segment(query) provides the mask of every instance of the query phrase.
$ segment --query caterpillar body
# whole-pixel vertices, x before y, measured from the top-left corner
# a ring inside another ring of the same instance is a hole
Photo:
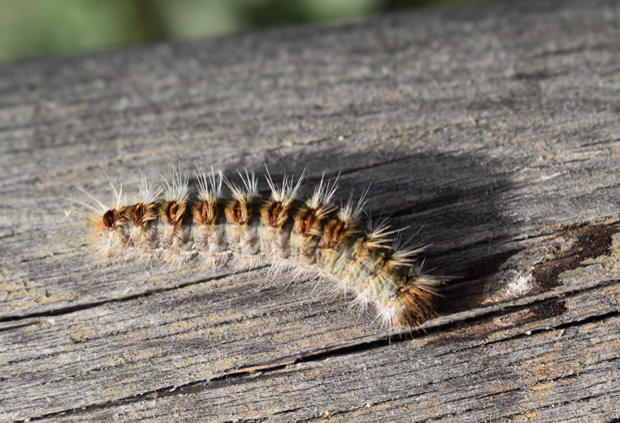
[[[300,275],[314,274],[320,279],[334,280],[340,289],[356,293],[355,303],[364,306],[369,303],[375,304],[380,322],[385,326],[411,328],[420,324],[435,314],[435,306],[440,278],[425,275],[415,258],[422,248],[409,247],[400,242],[399,230],[391,230],[386,220],[365,224],[360,220],[365,204],[365,194],[355,203],[352,197],[340,208],[332,205],[338,181],[327,181],[323,177],[311,196],[305,202],[296,198],[304,175],[297,180],[285,174],[281,185],[275,185],[267,169],[266,179],[272,192],[269,199],[259,197],[257,180],[253,172],[240,173],[242,185],[235,185],[220,173],[196,171],[198,196],[190,200],[188,176],[173,168],[172,182],[164,181],[164,187],[155,191],[142,176],[139,193],[131,204],[126,203],[121,187],[117,190],[113,187],[116,201],[108,207],[90,195],[95,205],[88,208],[87,220],[95,232],[95,245],[102,256],[151,261],[157,259],[179,264],[199,255],[209,266],[239,265],[252,267],[266,260],[276,268],[294,268]],[[225,199],[222,195],[223,181],[230,189],[233,198]]]

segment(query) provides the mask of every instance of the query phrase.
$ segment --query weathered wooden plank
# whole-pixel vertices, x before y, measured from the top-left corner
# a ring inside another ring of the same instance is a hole
[[[517,418],[526,421],[608,421],[619,416],[617,404],[619,371],[617,360],[617,338],[609,334],[618,332],[618,317],[607,322],[591,323],[582,326],[537,333],[527,338],[520,336],[501,340],[502,346],[498,347],[495,340],[484,345],[468,347],[461,351],[450,350],[445,356],[429,356],[407,343],[378,351],[351,354],[343,361],[314,362],[291,366],[264,377],[259,373],[249,375],[234,383],[227,381],[190,387],[188,393],[171,396],[165,392],[147,399],[111,408],[96,409],[86,414],[100,420],[142,418],[166,419],[175,416],[189,421],[194,418],[240,420],[249,419],[277,421],[315,421],[329,416],[336,421],[474,421]],[[79,421],[84,414],[78,413],[60,421]],[[464,416],[464,410],[472,410]]]
[[[603,420],[618,416],[617,398],[620,388],[617,350],[620,319],[620,284],[614,284],[580,293],[558,303],[555,299],[505,314],[492,315],[466,327],[440,328],[408,338],[355,337],[363,334],[359,327],[333,329],[329,317],[339,318],[338,314],[299,316],[277,310],[275,318],[247,317],[240,322],[212,322],[202,311],[203,285],[179,291],[180,302],[165,298],[154,311],[154,304],[137,300],[93,312],[78,312],[19,331],[9,331],[4,335],[11,345],[30,345],[14,352],[22,357],[9,363],[4,407],[22,415],[57,417],[56,413],[75,407],[79,410],[66,414],[67,421],[103,421],[142,418],[166,419],[176,415],[190,420],[198,415],[210,420],[261,419],[292,421],[319,419],[326,412],[361,421],[423,419],[475,421],[529,414],[550,422],[565,413],[573,413],[562,420]],[[333,345],[325,352],[315,347],[335,332],[351,345]],[[473,411],[467,417],[459,415],[464,409]],[[236,368],[244,363],[254,363],[249,367]],[[364,410],[367,403],[376,411]]]
[[[603,421],[618,417],[618,249],[616,232],[619,170],[620,8],[615,1],[574,1],[501,2],[472,8],[411,13],[344,26],[282,29],[203,42],[156,46],[90,56],[21,63],[0,69],[0,421],[49,420],[161,420],[172,419],[300,421],[321,419],[330,410],[332,420],[371,421],[472,421],[509,419]],[[393,221],[428,244],[426,266],[441,274],[456,276],[443,290],[447,297],[438,317],[410,339],[392,339],[373,322],[373,312],[353,313],[342,298],[332,298],[310,281],[291,282],[287,274],[267,283],[261,270],[231,274],[230,269],[211,270],[94,262],[85,232],[68,197],[84,200],[80,187],[102,199],[110,196],[105,172],[132,191],[141,169],[154,180],[178,161],[187,169],[196,161],[230,172],[245,165],[260,172],[266,162],[275,175],[308,167],[308,193],[324,171],[329,177],[340,173],[343,197],[371,183],[369,212],[391,211]]]

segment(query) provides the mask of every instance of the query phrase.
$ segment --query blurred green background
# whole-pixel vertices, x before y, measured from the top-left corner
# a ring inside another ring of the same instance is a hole
[[[381,13],[397,10],[478,2],[479,0],[0,0],[0,62],[8,62],[30,57],[69,54],[108,49],[124,45],[167,40],[209,37],[262,27],[333,21],[349,21]]]

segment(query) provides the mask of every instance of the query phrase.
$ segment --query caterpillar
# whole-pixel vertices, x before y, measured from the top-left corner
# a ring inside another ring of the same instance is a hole
[[[94,233],[95,245],[100,256],[149,261],[158,259],[177,265],[198,256],[209,266],[224,266],[232,264],[251,267],[266,261],[277,269],[293,268],[301,275],[314,274],[318,279],[335,281],[339,290],[355,292],[354,303],[365,307],[369,303],[374,303],[380,323],[385,327],[413,328],[435,315],[435,307],[441,278],[424,274],[416,258],[421,249],[407,245],[400,237],[401,230],[391,230],[386,218],[373,223],[369,217],[365,224],[361,220],[368,190],[355,202],[352,196],[338,208],[333,202],[338,180],[325,180],[324,174],[311,196],[304,201],[297,198],[304,174],[296,182],[294,176],[285,174],[280,185],[275,184],[267,168],[266,179],[272,195],[268,198],[259,197],[257,176],[251,171],[239,172],[242,184],[234,184],[220,172],[196,170],[197,198],[190,198],[189,176],[173,168],[173,178],[155,190],[142,173],[139,192],[131,203],[127,203],[121,186],[117,190],[111,182],[115,201],[108,207],[89,194],[93,204],[88,206],[86,219]],[[224,183],[230,190],[233,198],[225,199],[222,194]]]

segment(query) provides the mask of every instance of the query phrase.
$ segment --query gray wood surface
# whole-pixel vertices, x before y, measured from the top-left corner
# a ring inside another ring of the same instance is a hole
[[[346,25],[276,29],[213,40],[142,47],[95,55],[25,62],[0,67],[0,422],[47,421],[252,421],[303,422],[324,421],[396,422],[565,421],[602,422],[620,418],[620,234],[616,234],[620,199],[620,5],[616,0],[554,1],[536,0],[404,13]],[[87,200],[80,188],[104,200],[112,199],[106,174],[134,194],[140,170],[156,181],[178,163],[188,170],[197,163],[222,169],[229,175],[242,166],[261,172],[266,162],[275,177],[307,169],[306,195],[322,175],[340,176],[342,198],[371,184],[368,211],[372,214],[391,213],[394,226],[409,226],[405,234],[427,244],[425,267],[452,278],[444,287],[440,315],[413,333],[388,332],[378,327],[372,310],[350,309],[350,298],[330,295],[331,286],[292,280],[289,273],[270,281],[263,268],[235,273],[230,269],[206,270],[194,263],[180,268],[104,261],[93,257],[87,231],[70,199]]]

